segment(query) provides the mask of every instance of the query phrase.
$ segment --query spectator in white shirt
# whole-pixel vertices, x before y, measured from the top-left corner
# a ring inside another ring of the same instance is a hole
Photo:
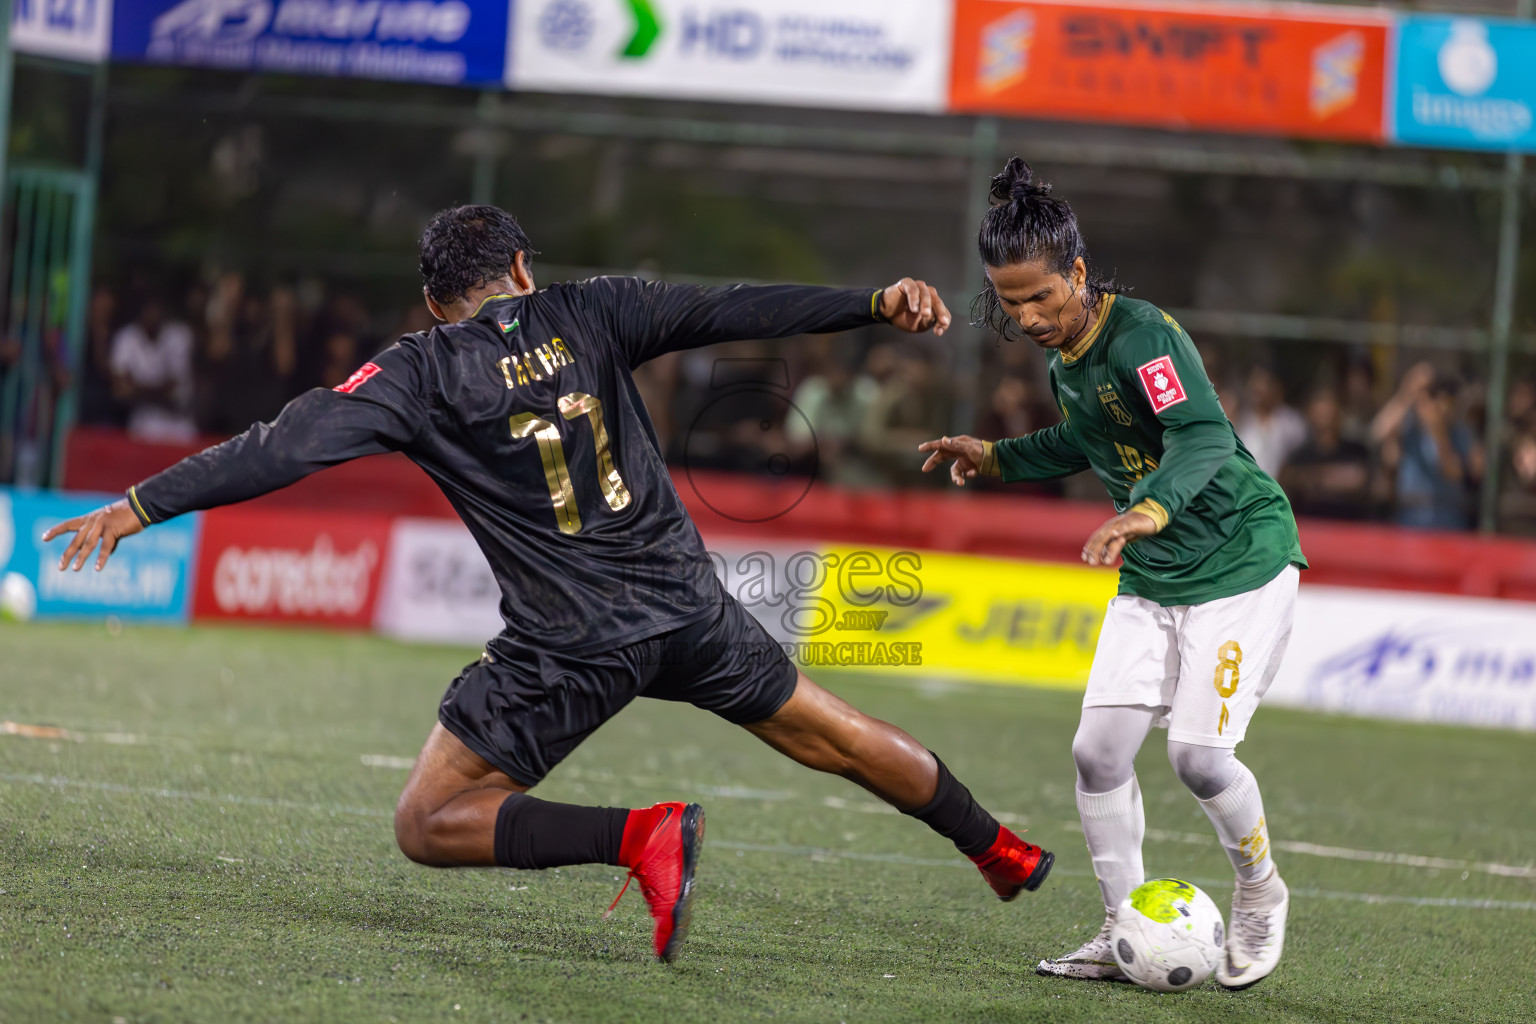
[[[1295,409],[1285,404],[1282,384],[1276,374],[1266,366],[1258,365],[1250,371],[1246,397],[1235,425],[1238,435],[1261,469],[1275,478],[1291,454],[1304,444],[1309,436],[1305,418]]]
[[[193,389],[193,332],[186,323],[167,319],[160,299],[147,296],[140,304],[137,317],[112,336],[110,358],[114,396],[129,409],[127,427],[130,436],[143,441],[188,442],[196,438],[196,430],[190,411]]]

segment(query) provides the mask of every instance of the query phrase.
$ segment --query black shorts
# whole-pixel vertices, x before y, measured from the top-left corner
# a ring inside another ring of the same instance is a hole
[[[691,703],[736,724],[749,724],[772,717],[793,694],[798,673],[781,648],[734,598],[725,594],[715,613],[699,622],[609,651],[575,656],[563,652],[539,650],[499,638],[449,686],[438,711],[441,724],[471,749],[520,784],[535,785],[589,735],[638,696]]]

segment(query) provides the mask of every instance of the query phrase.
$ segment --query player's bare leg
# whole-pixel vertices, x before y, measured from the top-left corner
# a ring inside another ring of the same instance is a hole
[[[396,839],[403,853],[415,862],[434,867],[500,866],[529,869],[584,863],[602,863],[629,868],[631,877],[638,879],[655,923],[654,946],[657,956],[670,962],[680,950],[690,922],[694,875],[703,838],[704,816],[700,805],[671,802],[635,810],[554,803],[527,795],[527,787],[498,770],[438,723],[423,747],[395,810]]]
[[[915,817],[949,839],[976,864],[999,897],[1009,901],[1025,890],[1034,891],[1044,880],[1054,860],[1052,854],[1021,840],[983,809],[938,758],[902,729],[868,716],[799,673],[794,694],[771,718],[745,726],[762,740],[803,765],[849,779],[906,814]]]

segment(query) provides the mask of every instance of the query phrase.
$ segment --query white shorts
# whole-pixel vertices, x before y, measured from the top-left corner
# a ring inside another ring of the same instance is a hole
[[[1276,674],[1290,637],[1300,572],[1293,564],[1264,586],[1242,594],[1197,605],[1164,607],[1137,596],[1121,595],[1111,599],[1097,645],[1083,707],[1138,705],[1165,710],[1157,725],[1169,729],[1169,740],[1216,747],[1234,747],[1244,738],[1248,724]]]

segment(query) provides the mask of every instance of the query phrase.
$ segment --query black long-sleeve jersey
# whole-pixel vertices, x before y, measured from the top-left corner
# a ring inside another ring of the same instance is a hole
[[[846,330],[876,321],[880,291],[793,286],[678,286],[607,277],[546,288],[525,296],[490,296],[470,319],[403,337],[334,390],[315,389],[291,401],[276,419],[186,459],[128,490],[130,505],[146,525],[190,511],[238,502],[286,486],[327,466],[385,451],[402,451],[440,486],[477,541],[500,585],[502,617],[510,640],[578,654],[642,639],[695,622],[717,609],[721,592],[703,543],[667,473],[656,436],[630,374],[636,366],[664,352],[733,340]]]

